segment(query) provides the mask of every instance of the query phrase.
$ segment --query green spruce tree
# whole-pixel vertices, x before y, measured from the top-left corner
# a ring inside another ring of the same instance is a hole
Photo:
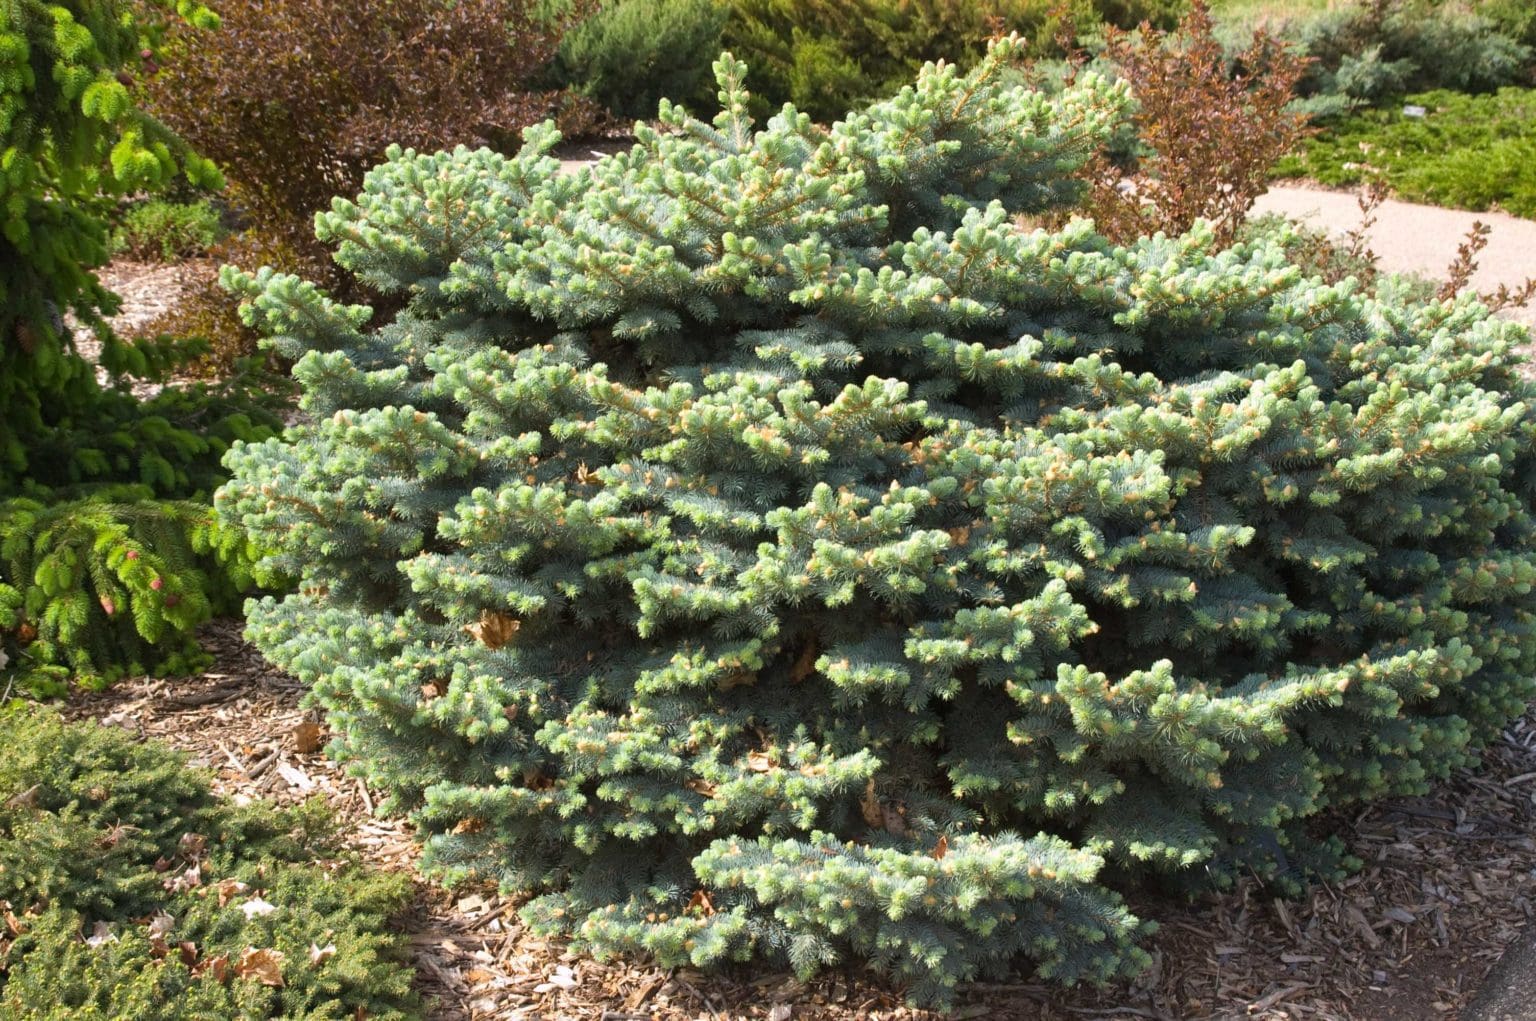
[[[233,440],[271,436],[279,423],[263,375],[247,365],[222,384],[168,385],[173,371],[207,350],[201,340],[122,341],[107,323],[118,303],[93,273],[109,258],[110,216],[124,196],[166,190],[179,175],[203,187],[220,184],[218,171],[134,102],[135,75],[150,67],[169,23],[182,20],[203,29],[217,25],[217,17],[198,0],[5,0],[0,3],[0,451],[0,687],[55,692],[66,677],[107,678],[151,668],[185,670],[198,654],[188,632],[217,608],[226,608],[248,576],[245,536],[216,528],[207,498],[223,477],[218,460]],[[78,340],[86,332],[94,337],[94,357],[88,359]],[[147,400],[134,391],[143,382],[161,391]]]
[[[1515,372],[1522,332],[1472,302],[1401,306],[1301,277],[1270,241],[1220,251],[1207,228],[1115,247],[1080,220],[1056,232],[1026,229],[1018,218],[1074,199],[1073,171],[1124,115],[1127,93],[1090,75],[1053,99],[1007,83],[1008,40],[967,76],[933,65],[898,95],[824,130],[790,107],[754,131],[738,63],[720,61],[722,115],[707,125],[668,105],[631,151],[562,177],[550,127],[530,131],[521,154],[398,152],[318,223],[343,266],[404,303],[387,322],[288,276],[226,271],[248,317],[295,366],[309,420],[278,440],[236,448],[218,507],[280,553],[264,566],[303,578],[297,594],[251,604],[250,634],[269,658],[313,685],[347,757],[419,825],[429,866],[450,880],[478,874],[536,894],[527,916],[599,953],[644,952],[669,965],[768,959],[808,974],[852,954],[911,982],[917,998],[944,1003],[960,980],[1005,971],[1022,957],[1051,979],[1105,981],[1143,965],[1142,932],[1112,887],[1155,877],[1207,884],[1247,870],[1289,881],[1338,870],[1342,850],[1306,827],[1322,808],[1426,787],[1517,714],[1533,689],[1531,391]]]

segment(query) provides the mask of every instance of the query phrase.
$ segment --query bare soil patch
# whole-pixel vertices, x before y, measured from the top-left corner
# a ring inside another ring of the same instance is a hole
[[[1484,753],[1481,770],[1459,772],[1424,798],[1402,799],[1319,821],[1342,836],[1366,867],[1339,885],[1319,885],[1303,900],[1278,899],[1254,881],[1194,903],[1139,896],[1133,906],[1163,924],[1149,946],[1156,964],[1139,979],[1103,990],[1062,990],[1032,981],[972,985],[963,991],[957,1017],[1012,1019],[1318,1019],[1324,1021],[1454,1019],[1530,919],[1536,895],[1536,719],[1535,711],[1515,723]],[[749,1018],[891,1021],[940,1017],[903,1006],[901,991],[860,969],[838,971],[805,985],[788,974],[739,969],[720,975],[654,968],[635,962],[599,963],[529,934],[516,917],[518,902],[484,886],[446,892],[418,878],[414,910],[399,922],[409,933],[421,989],[433,1002],[438,1021],[497,1019],[618,1021]],[[198,677],[172,680],[136,679],[100,693],[77,693],[63,708],[72,718],[90,718],[177,746],[216,774],[216,789],[236,799],[264,797],[284,804],[323,796],[338,813],[348,843],[375,866],[416,873],[410,825],[378,814],[380,797],[322,755],[326,735],[318,717],[302,706],[302,685],[272,668],[240,638],[238,621],[208,624],[202,636],[217,658],[213,669]]]

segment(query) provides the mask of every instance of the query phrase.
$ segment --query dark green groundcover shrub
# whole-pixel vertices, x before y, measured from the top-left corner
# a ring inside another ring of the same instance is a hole
[[[0,714],[8,735],[0,766],[0,1019],[7,1021],[147,1021],[286,1018],[325,1021],[403,1019],[421,1016],[402,955],[403,941],[387,924],[409,901],[409,883],[402,877],[371,873],[338,855],[321,802],[283,812],[259,805],[235,809],[212,797],[206,777],[170,750],[94,722],[66,724],[44,711],[9,709]]]
[[[1306,140],[1297,152],[1276,164],[1276,175],[1309,177],[1334,186],[1354,186],[1378,178],[1404,200],[1479,211],[1497,207],[1517,216],[1536,217],[1536,89],[1503,88],[1492,94],[1474,96],[1443,90],[1410,95],[1389,107],[1353,113],[1332,125],[1327,133]],[[1415,118],[1404,114],[1404,106],[1422,106],[1424,114]]]
[[[1514,370],[1524,332],[1473,303],[1396,307],[1300,276],[1270,240],[1218,252],[1206,231],[1112,247],[1081,220],[1054,232],[1023,229],[1014,216],[1071,201],[1073,170],[1125,111],[1127,93],[1090,75],[1052,99],[1001,84],[1008,42],[970,76],[929,67],[915,87],[825,130],[792,113],[751,130],[737,64],[723,61],[725,113],[712,126],[682,119],[579,175],[558,176],[548,127],[512,159],[485,152],[394,156],[319,224],[344,266],[410,302],[388,323],[287,276],[228,272],[252,319],[295,364],[312,423],[234,451],[218,504],[304,579],[298,594],[250,603],[250,634],[269,658],[314,686],[349,758],[421,827],[428,866],[452,880],[475,873],[536,894],[526,916],[600,953],[644,951],[667,964],[786,960],[803,974],[852,955],[912,981],[916,997],[944,1002],[956,982],[1028,958],[1045,977],[1101,981],[1138,969],[1144,929],[1110,888],[1162,878],[1198,886],[1250,871],[1292,883],[1348,865],[1340,846],[1307,825],[1324,808],[1426,788],[1517,715],[1534,688],[1532,392]]]

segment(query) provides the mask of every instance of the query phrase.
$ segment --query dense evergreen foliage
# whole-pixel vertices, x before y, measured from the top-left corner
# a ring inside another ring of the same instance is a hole
[[[0,201],[6,230],[0,236],[0,493],[10,479],[27,473],[32,460],[50,474],[59,467],[38,456],[38,442],[59,425],[59,416],[72,416],[97,401],[99,389],[94,368],[78,358],[62,317],[68,312],[102,341],[101,365],[113,374],[144,373],[154,368],[152,356],[116,341],[101,319],[116,304],[90,272],[108,258],[107,214],[122,195],[168,187],[180,172],[198,183],[217,184],[218,172],[134,104],[129,87],[157,27],[127,18],[121,5],[107,0],[15,0],[6,4],[0,30]],[[200,3],[181,0],[180,12],[199,25],[217,21]],[[176,6],[167,1],[146,9]]]
[[[117,304],[92,273],[109,257],[110,215],[126,195],[168,189],[179,174],[200,186],[220,183],[216,169],[133,103],[133,75],[149,65],[171,20],[212,27],[215,16],[193,0],[145,2],[132,10],[115,0],[18,1],[0,5],[0,201],[5,217],[0,239],[0,679],[34,689],[49,688],[72,670],[107,678],[126,669],[185,667],[194,648],[187,634],[215,605],[230,598],[244,571],[245,539],[214,527],[207,509],[185,501],[205,498],[221,478],[219,460],[231,441],[272,435],[277,422],[263,377],[248,365],[218,386],[170,387],[146,401],[143,390],[157,389],[204,348],[194,341],[123,342],[106,325]],[[94,335],[90,359],[77,339]],[[228,566],[219,562],[218,551],[235,556]]]
[[[0,628],[16,636],[16,662],[0,664],[24,688],[37,693],[61,692],[69,679],[89,685],[151,670],[166,674],[191,672],[205,661],[190,633],[215,613],[238,611],[239,592],[251,587],[254,555],[240,530],[219,526],[206,502],[156,499],[150,487],[126,485],[93,490],[89,498],[63,501],[18,497],[0,502]]]
[[[709,66],[720,50],[721,34],[730,10],[722,0],[611,0],[596,9],[563,37],[552,70],[558,82],[578,89],[616,115],[628,118],[651,117],[664,97],[691,106],[713,104],[713,89]]]
[[[1531,8],[1521,0],[1484,0],[1480,3],[1443,3],[1438,0],[1350,0],[1322,5],[1298,5],[1294,11],[1283,11],[1284,5],[1271,6],[1256,26],[1275,32],[1311,60],[1299,84],[1300,108],[1323,118],[1361,107],[1388,103],[1408,92],[1444,89],[1477,93],[1530,82],[1536,67]],[[1240,13],[1217,17],[1234,49],[1245,47],[1255,19]]]
[[[96,723],[66,724],[41,711],[6,712],[7,750],[0,763],[0,850],[0,1017],[8,1021],[170,1021],[174,1019],[401,1019],[419,1016],[398,939],[385,925],[409,900],[409,884],[403,878],[374,875],[336,855],[320,803],[281,813],[259,805],[236,810],[211,797],[206,777],[169,750]]]
[[[1026,37],[1033,55],[1062,55],[1061,40],[1080,32],[1086,38],[1109,24],[1131,29],[1144,22],[1170,29],[1186,7],[1186,0],[594,0],[542,0],[552,13],[590,13],[563,39],[555,66],[557,81],[583,92],[620,116],[649,118],[663,96],[706,116],[716,110],[710,65],[723,43],[749,66],[755,113],[767,114],[789,101],[818,120],[831,121],[853,106],[884,96],[907,84],[925,61],[943,59],[967,69],[981,57],[991,36],[1015,31]]]
[[[1536,89],[1503,88],[1489,95],[1467,95],[1443,90],[1409,95],[1393,106],[1353,113],[1330,124],[1327,132],[1307,141],[1293,155],[1277,163],[1276,175],[1304,177],[1333,186],[1349,187],[1380,179],[1401,200],[1472,210],[1500,209],[1518,217],[1536,218]],[[1424,111],[1418,117],[1405,114],[1403,108],[1415,106]]]
[[[1073,171],[1125,113],[1127,92],[1089,75],[1053,99],[1004,83],[1010,40],[968,75],[931,66],[905,91],[825,130],[790,110],[753,132],[739,63],[721,60],[723,114],[710,126],[663,107],[667,129],[575,176],[558,175],[552,128],[531,130],[521,154],[398,152],[318,223],[343,266],[406,304],[387,320],[280,273],[226,273],[252,320],[295,365],[310,423],[232,452],[219,510],[280,553],[265,564],[303,577],[298,593],[250,604],[250,635],[272,660],[314,686],[347,755],[419,825],[432,869],[536,892],[527,916],[602,953],[644,951],[669,964],[785,959],[804,974],[852,953],[913,982],[917,997],[944,1002],[957,981],[1025,959],[1058,981],[1103,980],[1139,967],[1142,929],[1110,887],[1154,878],[1203,885],[1248,872],[1292,883],[1342,867],[1341,849],[1307,825],[1321,809],[1426,788],[1521,711],[1533,678],[1532,390],[1514,371],[1523,332],[1472,302],[1399,305],[1301,277],[1271,240],[1220,250],[1206,228],[1112,246],[1086,222],[1030,231],[1016,218],[1073,200]]]

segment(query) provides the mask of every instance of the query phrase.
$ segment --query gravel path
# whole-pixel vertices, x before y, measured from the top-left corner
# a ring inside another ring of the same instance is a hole
[[[1388,200],[1375,210],[1376,221],[1367,234],[1383,270],[1442,278],[1474,222],[1481,220],[1493,229],[1487,246],[1480,254],[1472,285],[1485,292],[1504,284],[1514,290],[1525,278],[1536,276],[1536,221],[1494,212],[1476,213]],[[1355,193],[1278,185],[1257,200],[1251,215],[1276,213],[1324,227],[1339,235],[1359,225],[1362,218]],[[1536,328],[1536,304],[1508,312],[1512,317]]]

